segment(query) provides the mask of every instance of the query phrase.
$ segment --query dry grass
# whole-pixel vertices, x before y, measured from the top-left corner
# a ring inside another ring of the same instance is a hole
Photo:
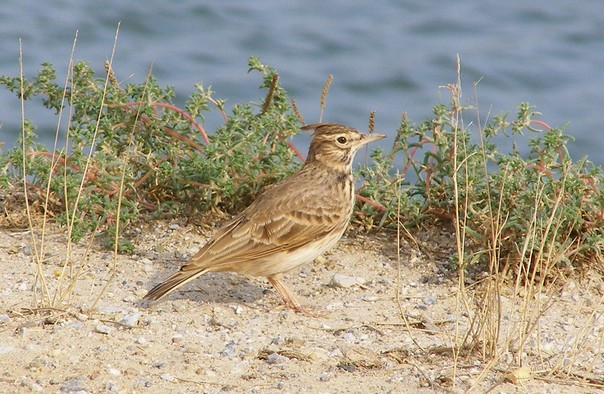
[[[502,209],[489,210],[487,221],[490,227],[489,231],[488,250],[468,251],[466,245],[470,244],[466,224],[470,202],[460,196],[459,189],[469,190],[470,186],[469,170],[465,161],[456,162],[457,154],[452,153],[455,171],[452,180],[455,193],[455,217],[454,224],[457,253],[458,277],[457,316],[470,316],[470,328],[464,331],[458,325],[451,338],[454,377],[459,364],[477,356],[484,364],[482,372],[473,384],[478,385],[484,378],[494,373],[505,371],[507,380],[520,384],[527,379],[555,379],[604,388],[604,380],[590,376],[589,365],[593,363],[593,355],[601,353],[602,343],[595,345],[587,339],[597,334],[594,330],[597,306],[593,308],[584,321],[579,334],[570,340],[563,352],[552,352],[546,343],[548,314],[567,279],[557,263],[574,247],[570,234],[562,234],[565,230],[559,214],[564,188],[559,190],[546,223],[538,223],[537,213],[545,203],[544,183],[535,190],[532,212],[524,242],[512,269],[510,260],[502,263],[501,251],[505,242],[503,234],[508,218]],[[488,256],[488,271],[483,273],[483,279],[469,287],[466,275],[467,269],[482,255]],[[446,86],[452,96],[453,108],[461,101],[461,90],[459,62],[458,58],[458,84]],[[463,128],[462,110],[452,112],[451,122],[457,130]],[[577,367],[576,361],[580,359],[587,368]],[[462,157],[467,157],[477,152],[463,152]],[[485,176],[489,170],[485,160],[484,166]],[[472,349],[469,357],[467,349]],[[598,302],[602,304],[604,296]],[[500,196],[504,193],[493,193]]]
[[[91,162],[95,149],[95,142],[99,131],[98,122],[102,114],[98,113],[97,126],[94,132],[85,166],[82,170],[83,175],[75,201],[66,201],[64,207],[67,218],[65,240],[65,253],[60,257],[61,261],[51,275],[45,274],[44,264],[48,264],[45,247],[51,211],[50,207],[52,195],[51,186],[52,178],[61,167],[60,163],[65,163],[70,148],[71,124],[71,114],[66,115],[62,108],[70,108],[67,104],[68,87],[73,85],[73,57],[77,42],[77,31],[74,39],[63,92],[61,109],[59,113],[49,171],[49,176],[41,210],[41,217],[30,205],[30,201],[37,201],[41,199],[31,198],[28,179],[26,155],[23,155],[23,199],[26,211],[36,269],[34,284],[34,307],[42,310],[50,308],[58,311],[74,303],[74,290],[79,278],[90,269],[88,257],[93,246],[96,231],[92,232],[87,243],[86,251],[83,256],[74,256],[72,236],[75,221],[81,213],[78,207],[87,176],[91,168]],[[110,278],[101,289],[89,309],[94,309],[115,275],[119,243],[115,242],[112,263],[109,268],[111,272]],[[113,46],[111,58],[108,63],[108,70],[104,88],[100,100],[105,101],[106,87],[115,80],[111,68],[119,33],[118,25]],[[115,238],[119,237],[120,209],[124,187],[125,165],[123,161],[117,211],[115,217],[117,222],[115,228]],[[21,88],[21,105],[23,151],[26,151],[24,96],[23,82]],[[59,146],[59,137],[61,133],[63,118],[67,118],[65,129],[65,138],[63,146]],[[22,51],[20,47],[20,76],[23,81]],[[67,171],[67,166],[62,166],[63,171]]]

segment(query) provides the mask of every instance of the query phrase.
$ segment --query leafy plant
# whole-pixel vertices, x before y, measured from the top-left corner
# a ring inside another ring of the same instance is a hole
[[[121,195],[121,219],[125,224],[140,219],[140,215],[177,215],[189,211],[191,207],[207,210],[215,208],[233,212],[243,208],[264,186],[285,176],[295,168],[295,153],[287,139],[299,130],[300,123],[273,69],[251,57],[250,70],[262,72],[262,87],[269,91],[263,104],[249,103],[236,104],[230,117],[223,112],[223,101],[214,99],[212,90],[199,85],[187,101],[183,110],[172,104],[174,89],[160,87],[154,77],[149,76],[143,84],[119,85],[109,68],[109,85],[82,62],[75,64],[69,86],[61,87],[56,82],[56,73],[50,64],[44,64],[37,76],[30,81],[24,80],[22,94],[20,77],[1,77],[0,83],[24,99],[42,96],[46,108],[70,112],[63,148],[50,150],[38,143],[33,126],[27,123],[24,140],[2,155],[3,171],[1,181],[7,186],[21,178],[24,163],[27,180],[32,188],[41,191],[49,184],[51,208],[60,224],[75,219],[72,237],[76,240],[94,229],[110,230],[115,221],[117,196]],[[204,112],[208,111],[211,103],[222,110],[226,123],[208,137],[202,125]],[[69,218],[77,202],[80,215]],[[125,191],[119,193],[123,168]]]

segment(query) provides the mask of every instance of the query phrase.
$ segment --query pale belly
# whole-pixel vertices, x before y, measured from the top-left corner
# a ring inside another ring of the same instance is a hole
[[[337,234],[319,240],[293,251],[286,251],[272,256],[268,259],[258,260],[239,266],[238,272],[252,276],[270,276],[281,273],[287,272],[313,260],[334,246],[338,241],[343,233],[343,230]]]

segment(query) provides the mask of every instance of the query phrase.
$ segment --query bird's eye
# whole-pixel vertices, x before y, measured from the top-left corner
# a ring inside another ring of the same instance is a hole
[[[337,142],[339,142],[341,144],[345,144],[347,141],[346,137],[345,137],[342,136],[337,138]]]

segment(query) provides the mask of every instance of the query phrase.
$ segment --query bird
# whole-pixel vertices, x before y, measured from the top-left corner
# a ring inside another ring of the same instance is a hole
[[[318,123],[302,126],[302,130],[314,131],[307,157],[299,171],[268,187],[245,209],[217,231],[201,249],[175,273],[149,291],[143,299],[154,301],[160,299],[179,287],[208,272],[234,272],[249,276],[266,277],[283,301],[286,307],[298,312],[307,312],[282,280],[285,273],[313,260],[334,246],[345,232],[353,212],[355,196],[352,164],[356,152],[368,143],[386,137],[380,133],[364,134],[351,127],[334,123]]]

